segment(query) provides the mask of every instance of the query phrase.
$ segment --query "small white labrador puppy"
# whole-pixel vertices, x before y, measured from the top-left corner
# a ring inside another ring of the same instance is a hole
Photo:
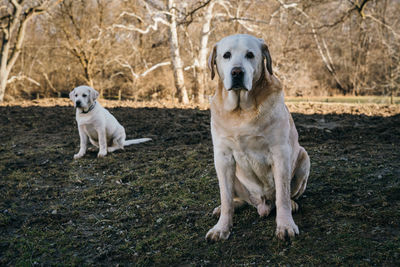
[[[149,138],[143,138],[130,140],[126,140],[126,134],[124,128],[111,113],[100,105],[96,100],[99,94],[96,90],[88,86],[79,86],[69,93],[69,97],[73,102],[76,109],[76,119],[78,126],[80,141],[80,149],[78,153],[74,155],[74,159],[82,158],[85,154],[87,149],[87,142],[88,138],[93,145],[99,148],[98,157],[104,157],[109,152],[124,148],[124,146],[146,142],[152,140]]]

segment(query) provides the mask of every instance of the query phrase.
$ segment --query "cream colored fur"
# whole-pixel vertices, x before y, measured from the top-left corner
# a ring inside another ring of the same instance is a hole
[[[150,138],[145,138],[129,140],[125,140],[126,136],[124,128],[109,111],[102,107],[100,103],[96,101],[99,94],[96,90],[88,86],[78,86],[69,95],[76,108],[76,119],[78,126],[80,141],[80,149],[78,153],[74,155],[74,160],[84,156],[86,152],[88,139],[94,146],[99,147],[98,157],[104,157],[108,152],[112,152],[118,149],[122,149],[126,146],[140,143],[150,141]]]
[[[299,234],[299,230],[292,216],[292,211],[298,210],[298,205],[294,202],[305,190],[309,174],[310,162],[307,152],[298,144],[298,134],[291,116],[284,102],[284,97],[281,84],[272,72],[271,59],[268,49],[264,41],[249,35],[235,35],[224,38],[216,44],[209,58],[209,66],[213,77],[215,72],[214,66],[220,78],[217,90],[211,101],[211,129],[214,152],[214,158],[220,191],[221,206],[214,209],[214,214],[219,215],[219,219],[216,225],[207,232],[206,239],[214,241],[228,239],[233,222],[233,210],[246,202],[256,208],[260,216],[267,216],[276,206],[276,236],[281,239],[289,238]],[[233,90],[231,73],[233,67],[239,67],[244,71],[243,88]],[[227,59],[223,56],[229,50],[231,57]],[[247,56],[250,50],[255,57]]]

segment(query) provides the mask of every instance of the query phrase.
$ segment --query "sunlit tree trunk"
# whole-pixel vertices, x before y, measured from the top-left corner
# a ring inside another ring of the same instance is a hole
[[[179,48],[179,43],[177,29],[176,14],[176,10],[174,0],[168,0],[168,8],[172,14],[169,17],[170,22],[169,29],[169,39],[171,58],[174,77],[174,81],[176,89],[176,91],[179,101],[185,104],[189,104],[189,100],[187,90],[185,86],[183,68],[183,64],[180,53]]]
[[[200,104],[204,103],[204,95],[206,90],[208,89],[207,84],[207,67],[208,47],[208,43],[210,32],[211,23],[213,16],[213,10],[215,3],[214,1],[208,5],[204,17],[204,23],[202,27],[200,45],[200,49],[198,59],[198,64],[196,67],[196,72],[197,74],[196,79],[195,92],[196,102],[200,103]]]

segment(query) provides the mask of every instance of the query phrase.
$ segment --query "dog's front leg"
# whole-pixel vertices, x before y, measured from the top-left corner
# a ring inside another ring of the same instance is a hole
[[[99,127],[97,130],[98,135],[99,147],[98,157],[103,157],[107,155],[107,144],[106,131],[104,127]]]
[[[87,148],[87,140],[88,138],[84,131],[83,127],[85,126],[79,125],[78,127],[80,139],[80,149],[78,153],[74,155],[74,159],[78,159],[84,156],[86,152]]]
[[[232,225],[234,207],[233,206],[233,184],[235,172],[235,161],[233,157],[232,152],[222,151],[215,149],[214,155],[215,165],[219,183],[221,203],[221,210],[219,219],[216,225],[211,229],[210,229],[206,235],[206,239],[215,241],[228,239]]]
[[[290,179],[291,172],[290,169],[290,154],[291,150],[289,146],[278,146],[272,149],[273,165],[273,172],[276,190],[276,205],[277,213],[276,222],[277,224],[276,235],[279,239],[284,240],[288,237],[293,237],[297,234],[299,234],[298,228],[293,219],[291,210]]]

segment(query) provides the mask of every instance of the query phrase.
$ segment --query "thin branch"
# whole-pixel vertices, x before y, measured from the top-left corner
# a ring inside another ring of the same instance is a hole
[[[143,18],[138,15],[137,14],[125,11],[123,11],[118,17],[118,19],[122,18],[124,16],[129,16],[133,17],[137,19],[141,22],[145,21],[143,19]]]
[[[391,26],[381,21],[373,16],[369,14],[365,15],[364,14],[364,18],[369,18],[383,26],[390,30],[393,34],[394,36],[399,37],[400,37],[400,34],[395,31]]]
[[[48,73],[43,73],[43,75],[45,78],[45,79],[50,87],[53,91],[53,92],[57,92],[57,90],[53,85],[50,80],[47,74]]]
[[[264,24],[269,25],[270,23],[270,21],[259,20],[251,18],[245,17],[230,17],[232,18],[223,19],[219,20],[222,22],[237,21],[246,21],[260,24]]]
[[[168,62],[164,62],[160,63],[157,64],[152,66],[152,67],[140,74],[139,73],[139,77],[143,77],[147,75],[149,73],[160,67],[170,65],[171,63],[169,60]]]
[[[184,16],[178,23],[178,25],[182,25],[182,24],[187,26],[193,22],[193,17],[196,13],[197,12],[201,9],[207,6],[212,0],[208,0],[203,3],[199,3],[201,4],[197,7],[196,7],[184,15]],[[188,21],[187,18],[190,17],[190,18]]]
[[[350,2],[354,5],[356,9],[363,18],[365,17],[364,10],[364,9],[366,5],[370,0],[364,0],[360,3],[362,4],[358,4],[358,0],[357,3],[355,3],[351,1]]]
[[[152,30],[157,31],[158,29],[158,23],[161,23],[165,25],[170,26],[170,24],[166,21],[164,19],[157,17],[159,18],[152,18],[152,19],[154,23],[150,25],[146,26],[148,27],[144,29],[141,29],[135,26],[131,25],[127,26],[122,24],[113,24],[112,28],[118,28],[127,30],[131,31],[135,31],[140,33],[142,34],[146,34],[150,32]]]
[[[14,82],[14,81],[27,80],[34,84],[38,86],[40,86],[40,83],[33,79],[25,75],[19,75],[17,76],[13,76],[9,79],[7,80],[7,84]]]
[[[120,59],[116,59],[112,61],[114,61],[118,63],[121,66],[129,69],[131,73],[132,77],[135,77],[133,78],[138,79],[145,76],[151,72],[155,70],[160,67],[169,65],[172,63],[169,61],[158,63],[149,68],[143,72],[139,74],[134,71],[131,64],[130,64],[125,60]]]

